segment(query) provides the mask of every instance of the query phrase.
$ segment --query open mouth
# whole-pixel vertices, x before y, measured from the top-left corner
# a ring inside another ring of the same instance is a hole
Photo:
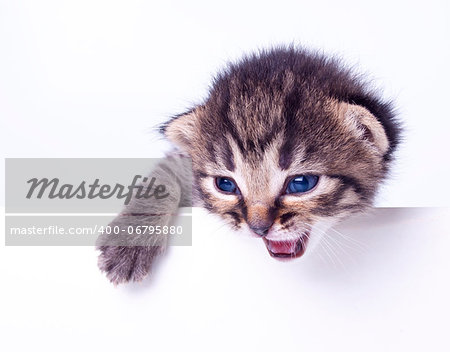
[[[303,255],[305,251],[307,242],[310,234],[304,233],[300,238],[289,240],[271,240],[264,238],[263,239],[268,251],[271,256],[280,259],[288,259],[297,258]]]

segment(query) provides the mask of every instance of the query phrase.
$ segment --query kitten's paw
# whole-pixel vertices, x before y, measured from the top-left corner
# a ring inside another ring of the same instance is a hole
[[[154,259],[163,252],[163,247],[159,246],[151,246],[147,247],[139,246],[101,246],[97,248],[101,251],[98,260],[98,265],[101,271],[106,273],[107,278],[115,285],[133,281],[142,281],[149,273]]]

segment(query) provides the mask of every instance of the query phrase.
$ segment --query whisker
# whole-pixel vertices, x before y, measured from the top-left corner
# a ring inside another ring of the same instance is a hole
[[[341,236],[342,237],[335,238],[337,237],[332,236],[325,231],[325,233],[328,237],[331,240],[339,246],[342,251],[346,254],[348,254],[347,250],[351,250],[357,253],[362,253],[363,251],[361,247],[350,241],[346,238]],[[349,242],[351,243],[349,243],[341,242],[344,240]]]
[[[353,238],[347,235],[346,235],[332,227],[330,227],[330,231],[331,230],[342,237],[344,239],[352,243],[356,246],[361,250],[365,252],[367,251],[369,247],[364,243]]]
[[[350,249],[355,251],[359,253],[366,253],[368,248],[365,244],[349,236],[342,233],[335,229],[331,226],[325,230],[319,227],[319,223],[314,226],[319,230],[324,231],[326,234],[328,230],[330,230],[334,232],[339,235],[340,235],[341,239],[346,241],[348,243],[345,243],[339,242],[343,245]],[[334,237],[328,236],[331,238],[335,239]]]
[[[330,253],[330,249],[331,250],[328,244],[324,238],[320,242],[320,243],[326,254],[330,260],[334,267],[336,267],[336,263]]]
[[[311,224],[305,223],[306,224],[316,230],[323,235],[322,239],[323,243],[321,243],[322,248],[326,251],[329,257],[330,257],[330,253],[335,257],[338,262],[340,266],[346,270],[346,267],[343,262],[340,258],[341,258],[341,254],[347,255],[348,253],[343,245],[336,239],[331,236],[323,229],[318,226],[312,226]],[[340,251],[339,255],[336,250],[336,248]],[[333,262],[334,264],[334,260],[330,258]],[[330,243],[331,240],[334,244]]]
[[[328,234],[324,233],[324,236],[322,240],[324,240],[324,242],[328,247],[330,250],[330,251],[336,259],[339,264],[342,268],[345,268],[345,266],[341,260],[339,254],[338,256],[333,245],[328,241],[330,237],[329,238]]]
[[[217,233],[217,232],[229,224],[225,222],[222,222],[217,228],[212,230],[211,235],[213,235]]]

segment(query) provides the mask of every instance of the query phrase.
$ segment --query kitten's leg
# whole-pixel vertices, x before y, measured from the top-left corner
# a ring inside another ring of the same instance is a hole
[[[150,272],[153,261],[159,255],[165,251],[168,243],[168,235],[143,233],[137,229],[141,226],[167,226],[172,217],[177,213],[179,206],[191,206],[191,166],[189,158],[179,155],[170,155],[160,163],[159,163],[147,179],[155,178],[154,185],[164,185],[169,196],[165,198],[157,200],[153,197],[147,199],[143,198],[139,199],[133,198],[129,204],[109,225],[113,229],[116,225],[120,230],[118,234],[113,233],[101,235],[97,242],[97,248],[100,252],[98,265],[112,283],[117,284],[132,281],[140,281]]]

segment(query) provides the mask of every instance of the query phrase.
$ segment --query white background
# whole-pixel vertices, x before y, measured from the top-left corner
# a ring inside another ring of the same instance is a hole
[[[2,157],[159,157],[170,147],[152,130],[157,124],[203,100],[212,75],[230,59],[236,59],[244,52],[278,43],[299,43],[341,55],[351,64],[372,75],[375,83],[384,88],[385,96],[394,98],[407,131],[391,181],[386,184],[377,201],[378,206],[410,207],[417,206],[447,207],[450,194],[447,177],[450,172],[447,153],[450,149],[448,101],[450,72],[449,1],[234,1],[220,2],[204,1],[0,1],[0,144]],[[351,222],[344,231],[369,247],[363,254],[336,254],[350,273],[332,264],[332,260],[300,260],[284,266],[268,257],[262,244],[230,233],[200,212],[194,220],[194,247],[173,248],[157,269],[154,277],[142,284],[114,289],[96,270],[93,248],[22,248],[0,247],[1,281],[0,345],[57,348],[59,344],[74,348],[83,343],[99,347],[164,349],[173,346],[220,348],[231,347],[251,350],[257,347],[315,350],[399,350],[403,348],[445,349],[444,312],[449,316],[449,258],[443,249],[449,246],[448,210],[411,210],[382,226],[386,214],[367,220],[365,227]],[[357,265],[346,263],[352,257]]]

